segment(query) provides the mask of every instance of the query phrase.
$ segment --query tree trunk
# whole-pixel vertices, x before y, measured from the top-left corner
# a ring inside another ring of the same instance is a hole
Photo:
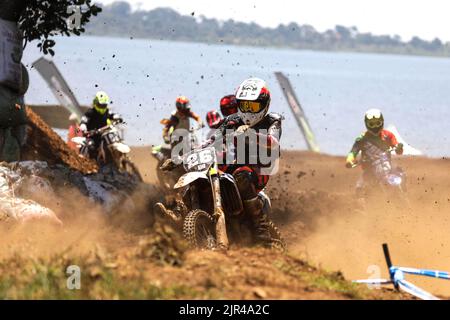
[[[18,22],[19,19],[21,14],[25,8],[27,4],[28,0],[0,0],[0,18],[6,20],[11,21]]]

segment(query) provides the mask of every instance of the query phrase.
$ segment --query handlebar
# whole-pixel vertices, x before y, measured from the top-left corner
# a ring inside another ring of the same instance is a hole
[[[398,145],[394,147],[390,147],[389,149],[385,151],[386,154],[390,154],[397,151],[398,148],[403,148],[403,144],[399,143]],[[361,162],[359,161],[355,161],[355,162],[351,164],[349,163],[346,164],[346,167],[350,169],[356,168],[357,167],[361,165]]]
[[[101,134],[111,128],[119,124],[125,124],[125,122],[121,119],[119,120],[113,120],[112,123],[106,126],[94,130],[86,131],[85,135],[87,136],[91,136],[99,134]]]
[[[199,125],[196,126],[188,130],[190,134],[191,133],[194,133],[204,128],[204,124],[203,126]]]

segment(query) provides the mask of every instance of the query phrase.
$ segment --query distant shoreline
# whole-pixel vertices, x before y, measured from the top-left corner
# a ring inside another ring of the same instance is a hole
[[[162,39],[139,37],[131,37],[123,35],[103,35],[93,34],[88,32],[88,33],[81,35],[80,38],[101,38],[106,39],[106,38],[122,40],[127,40],[134,41],[132,40],[147,41],[158,41],[171,43],[198,44],[213,46],[233,46],[250,49],[253,48],[263,49],[288,50],[304,52],[334,53],[343,54],[367,54],[391,56],[398,56],[423,58],[427,58],[450,59],[450,55],[426,54],[411,54],[399,52],[378,52],[367,50],[368,51],[358,50],[354,50],[338,49],[340,50],[326,49],[298,48],[286,46],[273,46],[255,45],[240,43],[242,44],[209,42],[185,40]]]
[[[153,40],[180,41],[193,43],[224,44],[242,46],[273,48],[288,48],[298,50],[308,50],[328,52],[347,52],[402,55],[409,56],[426,56],[450,58],[450,42],[445,42],[437,38],[431,41],[424,40],[416,36],[409,41],[403,41],[399,35],[377,35],[365,32],[361,32],[355,27],[349,27],[338,25],[323,32],[317,31],[313,26],[305,24],[301,25],[293,22],[286,24],[282,24],[274,28],[264,27],[255,23],[247,23],[231,20],[222,21],[201,16],[189,15],[183,15],[171,8],[158,8],[148,11],[133,11],[130,5],[124,2],[104,6],[102,12],[86,26],[86,34],[97,36],[103,36]]]

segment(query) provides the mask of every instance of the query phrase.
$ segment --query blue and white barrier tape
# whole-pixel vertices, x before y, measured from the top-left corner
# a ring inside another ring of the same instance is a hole
[[[405,273],[424,276],[437,278],[442,279],[450,280],[450,273],[442,271],[434,270],[418,269],[414,268],[396,267],[391,267],[391,269],[395,270],[399,270]]]
[[[421,269],[398,267],[393,266],[389,269],[390,273],[391,280],[383,279],[376,279],[358,280],[353,282],[363,284],[374,284],[372,285],[381,284],[393,284],[400,289],[420,299],[427,300],[438,300],[440,299],[422,289],[409,282],[405,280],[405,273],[410,274],[436,278],[450,280],[450,273],[442,271]]]

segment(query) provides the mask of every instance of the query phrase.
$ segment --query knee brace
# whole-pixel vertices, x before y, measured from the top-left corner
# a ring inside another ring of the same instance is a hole
[[[255,186],[253,173],[249,171],[242,170],[235,173],[233,175],[236,181],[237,186],[242,199],[243,200],[248,200],[256,198],[258,195],[257,191]]]

